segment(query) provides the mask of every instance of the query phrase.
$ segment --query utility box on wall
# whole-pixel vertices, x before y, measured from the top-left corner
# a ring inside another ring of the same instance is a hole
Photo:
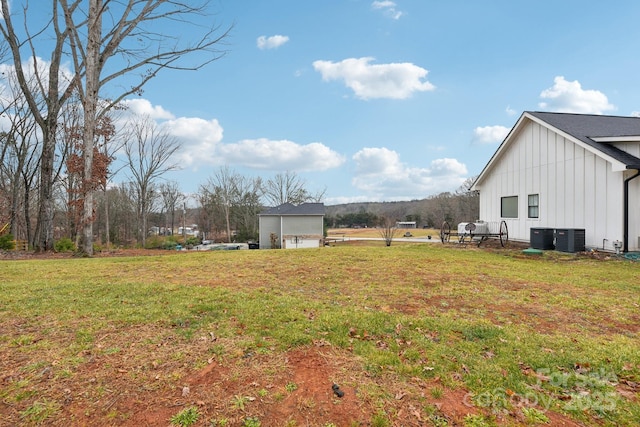
[[[544,250],[554,250],[554,229],[550,228],[530,228],[530,242],[531,248],[535,249]]]
[[[556,229],[555,233],[556,241],[556,250],[571,253],[580,252],[585,250],[585,229]]]

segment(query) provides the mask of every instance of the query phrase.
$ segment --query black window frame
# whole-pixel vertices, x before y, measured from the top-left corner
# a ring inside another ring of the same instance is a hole
[[[514,196],[507,196],[501,197],[501,218],[513,218],[518,219],[518,195]],[[505,205],[506,202],[509,205]]]
[[[528,197],[528,207],[527,211],[528,215],[528,218],[533,219],[538,219],[539,217],[539,194],[535,193],[533,194],[529,194]],[[532,198],[535,198],[534,203],[532,203]]]

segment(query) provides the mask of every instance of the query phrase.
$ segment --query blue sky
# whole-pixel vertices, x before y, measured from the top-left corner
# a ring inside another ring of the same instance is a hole
[[[178,158],[183,168],[166,178],[177,181],[184,192],[193,193],[223,165],[244,175],[268,178],[285,171],[295,172],[313,193],[326,189],[325,204],[420,199],[445,191],[455,191],[464,180],[479,173],[524,110],[623,115],[640,114],[640,25],[640,1],[587,2],[575,0],[523,2],[508,0],[453,0],[441,1],[419,0],[220,0],[214,2],[215,22],[223,27],[234,26],[223,47],[227,55],[196,72],[164,72],[150,82],[141,96],[127,101],[133,111],[149,114],[184,143]]]

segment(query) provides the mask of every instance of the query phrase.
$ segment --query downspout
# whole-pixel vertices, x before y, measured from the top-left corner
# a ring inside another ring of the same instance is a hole
[[[624,219],[623,242],[623,252],[628,252],[629,228],[629,185],[630,181],[640,176],[640,170],[636,170],[636,174],[624,180]]]

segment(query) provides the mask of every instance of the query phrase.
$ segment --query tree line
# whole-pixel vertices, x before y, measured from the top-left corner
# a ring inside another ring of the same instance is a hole
[[[445,220],[452,226],[462,222],[471,222],[479,219],[479,195],[470,189],[476,177],[470,177],[454,192],[444,192],[419,200],[391,202],[363,202],[329,206],[326,210],[325,223],[329,228],[350,227],[378,227],[389,220],[398,221],[415,221],[418,228],[439,228]]]
[[[179,1],[171,0],[52,0],[41,3],[0,0],[0,175],[0,229],[40,251],[52,251],[55,240],[67,238],[88,255],[93,254],[94,244],[145,244],[151,227],[174,230],[177,222],[197,221],[203,229],[215,235],[246,240],[257,237],[257,215],[264,206],[322,200],[324,191],[313,194],[295,173],[285,172],[268,179],[244,177],[225,166],[215,172],[188,204],[177,183],[162,181],[166,173],[179,167],[174,155],[180,148],[179,142],[147,116],[136,116],[125,110],[123,101],[128,97],[142,94],[146,84],[164,70],[198,70],[226,54],[219,47],[232,29],[211,25],[210,0]],[[392,214],[406,220],[408,214],[430,225],[440,219],[454,219],[468,201],[465,195],[455,195],[456,209],[451,197],[437,196],[428,209],[398,210]],[[336,221],[372,225],[372,217]],[[34,7],[49,8],[46,21],[41,21],[42,12],[34,13]],[[124,174],[128,178],[119,184],[112,183],[116,174]],[[163,32],[153,30],[162,25]]]
[[[66,210],[57,204],[64,200],[74,208],[67,221],[72,222],[83,251],[92,255],[98,192],[104,192],[114,151],[110,146],[109,114],[118,108],[128,96],[141,94],[145,85],[163,70],[197,70],[225,55],[218,47],[231,31],[211,24],[210,1],[138,0],[56,0],[37,2],[0,0],[0,63],[13,65],[3,67],[0,113],[4,120],[0,154],[1,202],[4,215],[16,235],[22,233],[32,246],[43,251],[52,250],[55,235],[61,225],[57,213]],[[140,200],[146,194],[137,194]]]

